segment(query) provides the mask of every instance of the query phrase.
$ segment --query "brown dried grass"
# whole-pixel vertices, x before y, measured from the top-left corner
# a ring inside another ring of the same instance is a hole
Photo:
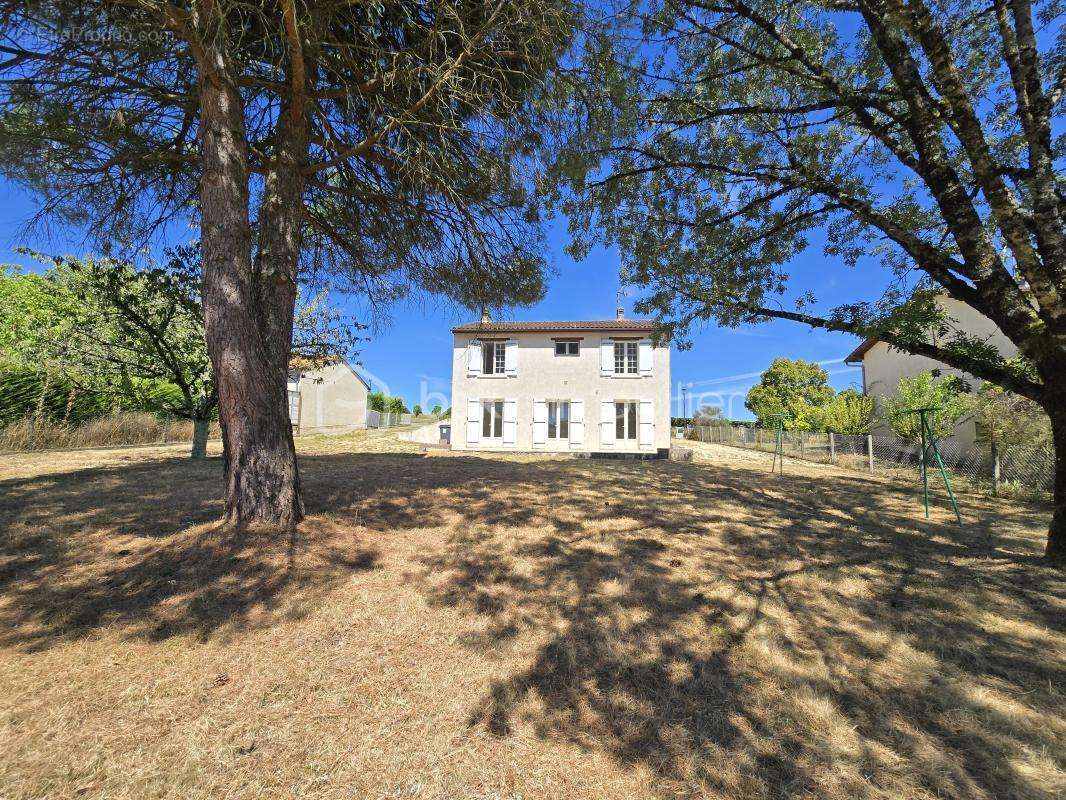
[[[26,418],[0,427],[0,451],[23,452],[56,449],[72,449],[94,447],[109,447],[170,442],[192,442],[193,423],[187,420],[173,419],[162,419],[153,414],[141,412],[123,412],[75,425]],[[220,434],[216,422],[209,434],[215,438]]]
[[[79,469],[64,468],[54,454],[28,454],[0,470],[0,797],[633,798],[1053,798],[1066,790],[1066,722],[1063,717],[1066,580],[1038,560],[1046,510],[967,497],[967,527],[954,526],[942,507],[925,523],[911,491],[849,472],[797,466],[783,477],[768,475],[768,460],[728,460],[702,448],[695,463],[582,461],[523,457],[425,456],[383,431],[307,439],[300,442],[309,517],[294,537],[257,533],[236,540],[216,531],[220,461],[192,462],[168,447],[77,454]]]

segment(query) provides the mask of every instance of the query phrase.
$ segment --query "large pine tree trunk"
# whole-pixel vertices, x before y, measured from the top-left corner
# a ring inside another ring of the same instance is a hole
[[[1054,508],[1046,548],[1046,557],[1053,562],[1066,565],[1066,409],[1060,408],[1049,411],[1051,419],[1055,452],[1055,462],[1053,484],[1053,498]]]
[[[287,349],[284,354],[285,363],[277,363],[279,348],[267,345],[260,329],[260,317],[282,318],[287,309],[261,306],[272,303],[272,296],[260,296],[256,290],[251,259],[252,232],[249,218],[248,159],[242,103],[239,92],[227,76],[221,55],[201,80],[202,139],[201,144],[202,173],[200,192],[202,220],[201,241],[204,269],[204,304],[207,341],[217,384],[225,463],[225,521],[238,528],[256,522],[289,529],[303,517],[292,432],[285,401]],[[287,307],[291,325],[292,304]]]

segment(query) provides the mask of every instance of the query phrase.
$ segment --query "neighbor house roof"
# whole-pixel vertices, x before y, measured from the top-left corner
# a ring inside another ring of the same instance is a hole
[[[861,363],[867,351],[875,345],[880,340],[874,337],[872,337],[865,340],[843,360],[845,364]]]
[[[598,331],[647,332],[653,331],[654,323],[650,320],[621,318],[623,319],[593,320],[550,321],[508,322],[476,322],[463,324],[452,329],[452,333],[538,333]]]
[[[311,359],[296,354],[290,358],[289,369],[304,372],[314,372],[328,366],[336,364],[342,364],[370,391],[371,387],[368,381],[356,370],[352,366],[347,359],[338,354],[331,354],[319,359]]]

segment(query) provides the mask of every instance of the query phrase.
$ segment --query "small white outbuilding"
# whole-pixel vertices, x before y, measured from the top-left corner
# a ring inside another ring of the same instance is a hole
[[[290,373],[288,384],[288,401],[290,418],[295,433],[335,432],[366,427],[369,385],[345,360],[339,358],[329,364],[303,369],[295,368]]]

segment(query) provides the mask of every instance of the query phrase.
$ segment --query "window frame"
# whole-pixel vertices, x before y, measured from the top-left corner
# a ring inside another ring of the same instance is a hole
[[[502,441],[503,437],[504,399],[481,399],[481,441]]]
[[[558,339],[554,341],[554,355],[557,357],[578,357],[580,354],[580,340],[574,339]],[[560,350],[562,347],[562,353]]]
[[[615,441],[630,441],[637,442],[639,437],[639,400],[614,400],[615,412]]]
[[[482,359],[480,375],[487,376],[506,375],[506,340],[490,339],[481,341]],[[491,367],[491,371],[487,371],[486,367]]]
[[[568,441],[570,433],[570,400],[546,400],[547,410],[547,431],[546,440],[551,441]]]
[[[614,340],[614,369],[613,374],[617,376],[634,375],[639,375],[639,342],[630,340]]]

